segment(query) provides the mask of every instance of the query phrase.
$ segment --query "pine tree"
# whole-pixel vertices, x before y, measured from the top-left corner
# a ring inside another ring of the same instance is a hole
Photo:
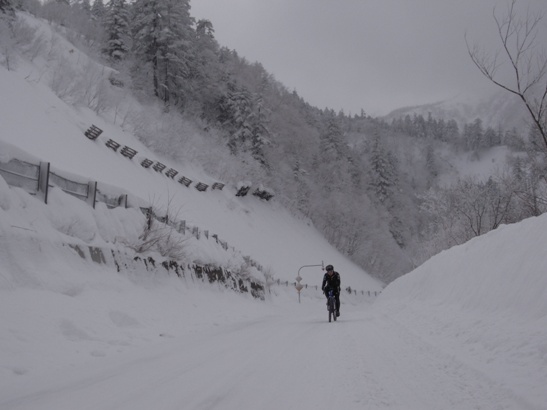
[[[9,16],[14,16],[14,12],[15,13],[13,4],[12,0],[0,0],[0,15],[3,14]]]
[[[268,111],[265,106],[262,98],[258,97],[255,102],[254,107],[255,112],[251,120],[252,127],[251,132],[251,153],[254,159],[258,161],[264,168],[269,168],[264,152],[264,148],[269,142],[269,132],[267,127],[268,119]]]
[[[466,149],[473,151],[477,150],[484,147],[484,132],[481,119],[477,118],[474,122],[470,124],[466,124],[464,127],[464,138]]]
[[[195,62],[191,76],[196,90],[199,90],[199,99],[205,120],[214,121],[218,114],[217,107],[217,103],[225,90],[222,80],[223,73],[221,67],[219,46],[214,37],[214,29],[212,23],[208,20],[199,20],[196,25],[195,58]]]
[[[438,175],[438,169],[435,152],[434,148],[432,144],[428,144],[426,147],[426,168],[429,172],[430,178],[428,178],[428,185],[430,185],[432,180],[436,178]]]
[[[231,153],[235,155],[241,150],[246,151],[252,140],[253,134],[253,120],[252,95],[245,89],[238,89],[235,84],[231,83],[228,86],[228,91],[226,95],[222,97],[219,103],[219,108],[220,114],[218,119],[224,129],[228,130],[229,136],[228,145]]]
[[[85,12],[89,14],[91,14],[91,4],[90,0],[82,0],[81,4],[80,5],[81,9]]]
[[[452,143],[452,144],[456,144],[460,137],[459,128],[457,122],[452,119],[447,121],[445,128],[445,135],[446,141]]]
[[[500,133],[496,132],[493,128],[489,127],[488,127],[484,133],[484,140],[483,145],[486,147],[493,147],[497,146],[501,144],[501,140]]]
[[[346,171],[347,164],[344,163],[345,154],[342,141],[343,135],[334,112],[329,112],[325,121],[324,130],[320,136],[319,147],[319,157],[320,161],[317,172],[322,185],[324,186],[326,193],[335,190],[340,190],[346,181],[350,177]]]
[[[386,151],[382,145],[378,134],[373,141],[370,154],[371,172],[372,172],[371,179],[369,184],[373,191],[376,197],[381,203],[385,203],[388,198],[392,196],[393,190],[397,184],[398,180],[397,171],[397,161],[394,155]]]
[[[151,67],[152,75],[152,82],[154,94],[162,100],[167,108],[172,105],[181,107],[185,105],[190,87],[188,80],[191,75],[194,58],[193,53],[193,41],[195,37],[193,29],[193,19],[189,13],[190,8],[189,0],[138,0],[135,4],[135,11],[133,28],[134,50],[135,54],[141,62]]]
[[[91,9],[91,13],[94,20],[100,24],[102,25],[106,16],[106,8],[104,4],[103,0],[95,0]]]
[[[194,57],[193,42],[195,38],[195,33],[193,28],[194,20],[190,15],[190,5],[189,0],[165,0],[164,16],[162,20],[163,26],[159,40],[161,61],[164,66],[163,86],[164,90],[164,101],[168,104],[183,106],[186,104],[190,88],[187,83],[191,76]]]
[[[129,50],[128,42],[130,37],[129,30],[129,13],[126,5],[125,0],[111,0],[106,16],[105,21],[106,30],[108,38],[106,47],[104,51],[111,58],[115,60],[123,60],[128,52]]]
[[[426,121],[423,117],[422,115],[414,115],[413,122],[414,131],[414,135],[420,138],[426,138],[427,136],[427,126]]]
[[[147,76],[151,74],[151,80],[153,93],[157,98],[159,85],[158,76],[158,63],[157,54],[158,50],[157,41],[157,33],[159,29],[158,15],[158,6],[157,1],[137,0],[132,7],[132,26],[133,52],[136,58],[135,69],[133,73],[135,84],[142,84],[143,88],[147,86]],[[141,81],[140,75],[144,78]]]
[[[320,144],[320,150],[323,161],[338,161],[343,155],[343,142],[342,144],[343,134],[338,122],[338,120],[334,117],[330,116],[326,121],[326,131],[321,135]]]

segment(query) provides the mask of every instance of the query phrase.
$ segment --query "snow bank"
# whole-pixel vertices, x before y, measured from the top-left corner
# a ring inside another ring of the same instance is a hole
[[[438,254],[412,272],[396,280],[385,289],[374,304],[374,309],[398,322],[423,339],[478,370],[510,390],[518,392],[521,398],[537,403],[538,408],[544,408],[545,402],[544,388],[547,384],[547,259],[545,251],[547,240],[547,214],[515,224],[501,227],[487,234]]]
[[[436,304],[449,304],[461,309],[470,310],[474,309],[489,312],[505,312],[528,318],[541,318],[547,314],[547,257],[544,257],[547,240],[547,214],[539,217],[527,219],[521,223],[503,226],[482,236],[435,256],[414,271],[397,280],[386,288],[378,300],[378,304],[424,302]]]

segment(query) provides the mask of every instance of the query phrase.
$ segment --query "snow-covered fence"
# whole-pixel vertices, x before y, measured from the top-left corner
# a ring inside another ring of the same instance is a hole
[[[84,132],[84,135],[88,138],[92,140],[94,140],[98,138],[103,131],[99,128],[96,126],[92,124],[89,129]]]
[[[167,166],[158,161],[152,166],[152,168],[153,170],[159,173],[163,173],[162,172],[166,167]]]
[[[264,187],[261,183],[253,192],[252,195],[268,201],[275,195],[272,190]],[[244,197],[249,193],[252,186],[252,183],[248,181],[243,181],[238,183],[236,196],[240,197]]]
[[[144,168],[149,168],[153,163],[153,161],[147,158],[144,158],[141,162],[141,166]]]
[[[0,174],[6,181],[8,185],[21,188],[33,195],[35,195],[47,203],[47,197],[49,178],[49,172],[50,164],[46,162],[42,162],[35,164],[24,161],[15,158],[11,158],[8,162],[0,162]]]
[[[183,185],[187,187],[189,187],[192,182],[192,180],[184,176],[180,177],[182,178],[179,178],[178,182]]]
[[[118,272],[125,271],[133,273],[143,270],[154,273],[167,272],[167,274],[175,274],[178,278],[189,281],[196,285],[201,283],[220,286],[241,293],[249,293],[255,298],[265,300],[265,284],[255,278],[240,274],[218,266],[182,263],[172,259],[157,260],[150,256],[136,256],[118,248],[105,248],[75,244],[67,244],[81,259],[89,259],[95,263],[115,267]]]
[[[104,192],[97,188],[96,193],[96,202],[101,202],[106,204],[108,208],[115,208],[120,207],[127,208],[129,207],[128,200],[128,194],[114,195],[110,195]]]
[[[137,151],[127,146],[124,146],[120,151],[121,154],[126,157],[130,159],[132,159],[137,153]]]
[[[167,215],[157,215],[154,211],[152,207],[140,207],[140,209],[147,219],[148,223],[148,227],[150,230],[152,218],[171,227],[180,234],[185,235],[187,231],[198,240],[201,238],[202,232],[206,239],[209,239],[209,231],[207,230],[202,231],[196,226],[189,226],[185,220],[178,220],[171,218]],[[211,236],[226,252],[229,247],[228,243],[219,239],[217,234],[212,234]],[[261,271],[261,266],[255,262],[249,259],[249,264],[260,269]]]
[[[252,183],[248,181],[241,181],[237,183],[236,190],[237,188],[236,196],[239,197],[243,197],[247,195],[250,190]]]
[[[127,193],[120,193],[121,189],[94,181],[89,181],[84,178],[65,172],[50,169],[50,164],[46,162],[39,162],[37,158],[28,155],[22,151],[7,146],[0,151],[0,176],[11,186],[22,188],[30,194],[38,196],[47,204],[48,191],[50,187],[56,187],[68,194],[82,200],[94,208],[97,201],[104,203],[110,208],[121,206],[125,208],[129,206]],[[242,292],[250,292],[255,297],[263,298],[264,292],[264,284],[244,274],[231,273],[227,270],[220,267],[199,267],[193,266],[193,270],[198,279],[208,278],[209,283],[215,281],[223,284],[227,287]],[[146,216],[150,229],[152,218],[172,227],[181,234],[185,235],[187,230],[199,241],[202,235],[208,240],[210,236],[226,251],[234,247],[229,247],[228,243],[219,239],[217,234],[210,235],[208,230],[201,231],[197,226],[187,226],[186,221],[181,221],[171,218],[167,215],[161,216],[156,215],[151,207],[142,207],[143,202],[131,196],[131,205],[140,209]],[[90,248],[92,260],[99,263],[104,263],[104,255]],[[243,256],[246,265],[262,271],[262,266],[247,256]],[[174,261],[169,261],[166,269],[176,266]],[[83,253],[78,247],[74,246],[75,251],[82,257]],[[120,263],[114,259],[114,263],[120,270]],[[102,257],[93,257],[97,254]],[[0,147],[4,147],[0,141]],[[221,186],[214,189],[222,189]]]
[[[154,161],[147,158],[142,158],[140,161],[141,166],[147,169],[151,169],[165,176],[174,180],[177,175],[179,175],[179,172],[173,168],[169,168],[164,164],[159,161]],[[139,153],[134,149],[128,146],[124,146],[110,138],[107,138],[105,144],[106,146],[116,152],[121,147],[120,154],[127,158],[132,159]],[[98,140],[103,131],[94,125],[93,125],[83,133],[92,141]],[[197,181],[194,186],[198,191],[205,192],[210,185]],[[187,187],[191,185],[193,181],[185,176],[181,176],[178,180],[179,183]],[[213,185],[213,189],[223,190],[224,184],[216,181]]]
[[[139,161],[140,165],[144,168],[153,170],[174,180],[176,176],[180,173],[173,168],[169,168],[164,164],[158,161],[154,161],[148,158],[141,158]],[[252,194],[257,197],[264,200],[269,201],[274,195],[273,191],[260,185]],[[92,141],[97,141],[103,131],[93,124],[89,129],[84,132],[85,136]],[[241,197],[246,196],[250,190],[251,186],[250,182],[238,183],[236,196]],[[127,146],[125,146],[120,149],[120,154],[130,159],[136,156],[137,151]],[[122,145],[108,137],[105,143],[107,147],[117,152]],[[194,186],[199,192],[206,192],[209,185],[197,180]],[[181,176],[177,181],[186,187],[190,187],[193,181],[185,176]],[[220,182],[214,182],[211,186],[211,191],[224,189],[225,184]]]
[[[175,179],[174,178],[179,172],[172,168],[169,169],[169,170],[165,172],[165,175],[171,178],[171,179]]]
[[[122,207],[126,208],[130,207],[128,195],[124,193],[120,193],[121,189],[94,181],[90,181],[78,176],[57,170],[51,171],[50,163],[40,162],[34,157],[27,156],[23,151],[19,155],[6,155],[0,156],[0,175],[11,186],[19,187],[43,200],[47,205],[48,192],[50,187],[57,187],[66,193],[84,201],[94,208],[97,202],[105,203],[108,208]],[[132,206],[139,207],[146,216],[151,224],[151,217],[171,226],[183,235],[189,230],[194,237],[199,240],[202,232],[198,227],[190,227],[186,225],[186,221],[169,220],[168,216],[156,216],[151,208],[142,207],[142,201],[132,197]],[[229,244],[221,239],[215,234],[209,235],[209,231],[204,231],[205,238],[209,240],[210,235],[226,252],[230,248]],[[103,131],[93,125],[86,135],[90,140],[96,140]],[[261,271],[263,267],[248,257],[247,263]],[[221,183],[214,183],[212,189],[221,191],[225,185]],[[208,185],[198,182],[197,189],[207,189]],[[181,177],[181,183],[186,185],[187,177]],[[172,179],[177,174],[172,174]]]
[[[0,161],[0,174],[8,184],[8,185],[21,188],[32,195],[36,196],[42,200],[47,204],[48,193],[50,188],[56,187],[73,196],[84,201],[94,208],[97,201],[104,203],[110,208],[119,207],[128,207],[128,195],[111,192],[107,185],[77,177],[77,176],[65,174],[57,170],[51,171],[50,163],[44,162],[33,163],[14,158],[6,162]]]
[[[203,192],[207,190],[208,186],[208,185],[201,182],[198,182],[195,186],[195,187],[198,191],[202,191]]]
[[[253,191],[253,195],[265,200],[268,201],[274,196],[273,192],[269,189],[266,188],[261,185]]]
[[[105,145],[110,148],[114,151],[117,152],[117,151],[120,146],[120,144],[115,141],[109,138],[105,144]]]
[[[69,179],[54,172],[50,172],[49,180],[52,185],[48,186],[57,186],[65,192],[78,198],[83,200],[94,208],[96,199],[97,183],[96,181],[80,182]]]
[[[83,178],[81,179],[77,176],[73,175],[67,176],[58,171],[48,173],[50,183],[47,187],[52,187],[56,186],[65,192],[75,197],[84,201],[92,207],[95,208],[97,202],[103,203],[109,208],[123,207],[128,208],[128,195],[123,193],[119,193],[116,188],[112,188],[105,184],[101,184],[96,181],[87,181]]]
[[[345,293],[349,295],[358,295],[372,297],[377,297],[381,292],[374,290],[375,291],[367,290],[356,290],[349,287],[341,291],[341,295]],[[297,283],[288,281],[282,281],[278,279],[274,282],[277,286],[296,287]],[[312,289],[316,291],[320,291],[319,287],[318,285],[314,285],[302,284],[304,289]]]
[[[87,181],[76,176],[64,174],[58,170],[50,171],[50,164],[43,162],[37,164],[13,158],[6,162],[0,161],[0,174],[9,185],[21,188],[33,195],[39,196],[46,203],[49,188],[56,187],[73,196],[84,201],[94,208],[97,201],[104,203],[110,208],[122,207],[127,208],[129,203],[127,194],[116,192],[116,188],[109,187],[96,181]],[[187,226],[186,221],[170,220],[167,215],[163,216],[156,215],[151,208],[140,208],[150,222],[153,218],[172,227],[178,232],[184,235],[188,229],[195,238],[199,240],[202,232],[197,226]],[[216,234],[212,236],[215,240],[224,250],[228,250],[228,243],[220,240]],[[209,240],[209,231],[204,236]]]
[[[138,207],[145,216],[147,220],[148,229],[151,229],[152,221],[154,219],[171,227],[180,234],[185,235],[187,231],[198,240],[201,238],[202,233],[208,241],[210,236],[213,239],[227,252],[230,247],[227,242],[220,239],[217,234],[210,235],[208,230],[201,231],[198,226],[188,226],[185,220],[177,220],[168,216],[170,215],[157,215],[154,211],[152,207]],[[247,263],[261,271],[262,271],[262,266],[248,257],[244,257]]]

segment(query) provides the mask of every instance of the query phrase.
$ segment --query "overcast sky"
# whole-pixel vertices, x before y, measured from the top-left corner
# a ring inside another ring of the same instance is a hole
[[[383,115],[398,107],[438,101],[491,85],[480,74],[468,56],[464,36],[468,31],[468,38],[483,45],[499,47],[492,12],[496,4],[500,13],[506,10],[510,0],[191,0],[191,14],[198,19],[205,18],[213,23],[217,40],[220,44],[236,51],[251,62],[258,61],[281,82],[313,105],[322,108],[327,107],[353,114],[363,109],[370,115]],[[531,10],[547,10],[547,0],[517,0],[523,5],[530,5]]]

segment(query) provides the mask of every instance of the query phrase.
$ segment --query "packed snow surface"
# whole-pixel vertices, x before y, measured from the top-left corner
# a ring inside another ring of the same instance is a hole
[[[544,409],[547,402],[546,260],[541,250],[546,238],[547,217],[535,218],[504,228],[438,255],[413,272],[389,285],[375,301],[373,297],[342,294],[342,314],[337,322],[328,323],[324,298],[312,288],[304,289],[300,304],[292,287],[272,286],[264,301],[201,282],[139,270],[122,272],[80,257],[36,219],[56,220],[80,202],[58,191],[53,205],[43,205],[27,194],[0,184],[1,273],[0,290],[0,409],[132,409],[328,409],[334,407],[348,409]]]

